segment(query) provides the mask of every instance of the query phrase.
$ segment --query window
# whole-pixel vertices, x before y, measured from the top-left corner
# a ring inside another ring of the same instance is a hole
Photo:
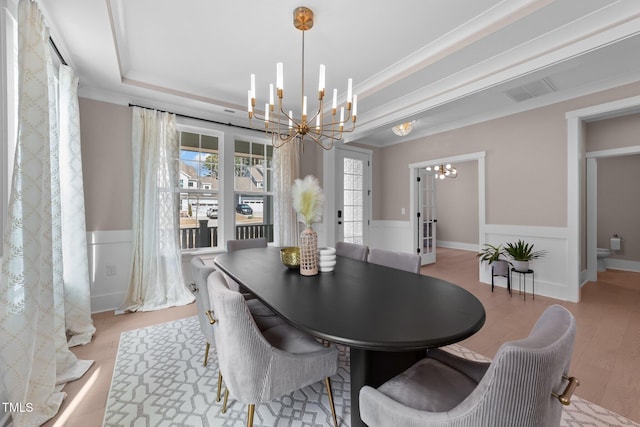
[[[218,214],[219,194],[221,180],[219,174],[219,141],[217,136],[180,131],[179,136],[180,141],[179,176],[179,189],[178,215],[180,224],[180,232],[179,239],[182,250],[206,247],[215,247],[219,246],[218,237],[219,222]]]
[[[180,224],[179,239],[182,251],[200,251],[225,248],[227,240],[266,237],[269,242],[273,241],[273,176],[272,165],[273,149],[268,139],[235,134],[234,129],[224,128],[191,119],[179,118],[177,124],[180,146],[180,151],[176,193],[180,194],[177,209]]]
[[[236,139],[234,150],[234,190],[235,212],[235,238],[240,239],[247,238],[266,237],[269,242],[273,241],[273,167],[272,163],[273,153],[273,146],[261,142]]]

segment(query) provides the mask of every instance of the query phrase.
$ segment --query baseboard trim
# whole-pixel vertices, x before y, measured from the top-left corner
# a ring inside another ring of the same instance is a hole
[[[636,272],[640,272],[640,261],[625,260],[613,258],[605,258],[605,264],[606,268],[611,269],[627,271]]]
[[[439,247],[462,250],[474,252],[479,252],[479,246],[478,244],[458,242],[446,241],[436,240],[437,247]]]

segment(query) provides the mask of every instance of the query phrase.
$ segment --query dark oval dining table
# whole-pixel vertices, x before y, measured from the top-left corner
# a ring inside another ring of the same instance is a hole
[[[458,342],[476,333],[485,323],[485,310],[479,300],[468,291],[444,280],[338,256],[334,271],[311,276],[301,276],[298,270],[289,269],[281,263],[278,247],[243,250],[217,256],[214,262],[220,270],[255,294],[257,298],[292,325],[316,337],[348,346],[350,350],[351,408],[351,426],[364,425],[360,419],[358,405],[359,389],[364,385],[378,386],[425,356],[425,350]]]

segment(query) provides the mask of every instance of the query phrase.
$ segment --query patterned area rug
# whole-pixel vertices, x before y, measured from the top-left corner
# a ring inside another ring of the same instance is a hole
[[[221,403],[215,402],[217,382],[217,359],[215,349],[211,349],[207,366],[203,367],[205,345],[196,316],[122,333],[104,420],[103,427],[128,426],[246,426],[246,406],[234,401],[230,395],[227,413],[221,414]],[[288,426],[305,427],[332,425],[328,400],[323,383],[317,383],[275,401],[257,406],[254,419],[254,427]],[[572,404],[563,410],[562,426],[640,426],[632,421],[592,403],[574,396]],[[339,371],[332,379],[335,406],[340,426],[350,426],[350,391],[348,350],[338,345],[340,352]],[[453,345],[446,348],[449,352],[474,360],[484,361],[489,359],[458,345]]]

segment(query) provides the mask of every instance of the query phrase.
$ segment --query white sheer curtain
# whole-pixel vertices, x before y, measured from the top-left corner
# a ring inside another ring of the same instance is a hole
[[[95,331],[90,314],[90,282],[87,249],[84,195],[81,151],[79,109],[77,91],[79,79],[71,67],[61,65],[59,72],[59,162],[62,166],[59,170],[61,210],[61,221],[63,272],[65,299],[65,322],[67,332],[70,336],[69,347],[89,343]]]
[[[133,107],[132,139],[134,180],[133,217],[133,253],[131,277],[127,297],[120,310],[125,311],[147,311],[191,303],[195,299],[183,283],[181,264],[181,254],[178,240],[177,193],[179,146],[175,124],[175,115],[141,108]]]
[[[33,411],[12,413],[13,426],[38,426],[56,414],[65,396],[61,390],[64,383],[81,377],[94,361],[81,361],[69,350],[65,335],[67,295],[64,284],[62,205],[60,170],[60,143],[66,144],[69,139],[58,139],[57,94],[58,90],[48,47],[48,29],[36,4],[29,0],[20,0],[18,26],[19,32],[19,133],[16,150],[8,219],[9,225],[5,233],[0,295],[0,368],[3,382],[10,402],[27,404],[31,402]],[[84,342],[93,332],[87,298],[75,303],[77,313],[75,330],[85,334]],[[86,248],[75,247],[75,251],[86,254]],[[88,283],[81,293],[88,295]]]
[[[275,188],[274,213],[274,244],[277,246],[298,246],[298,240],[299,234],[296,213],[293,208],[293,201],[291,192],[294,181],[299,177],[300,163],[300,142],[296,140],[274,150],[274,184]]]

